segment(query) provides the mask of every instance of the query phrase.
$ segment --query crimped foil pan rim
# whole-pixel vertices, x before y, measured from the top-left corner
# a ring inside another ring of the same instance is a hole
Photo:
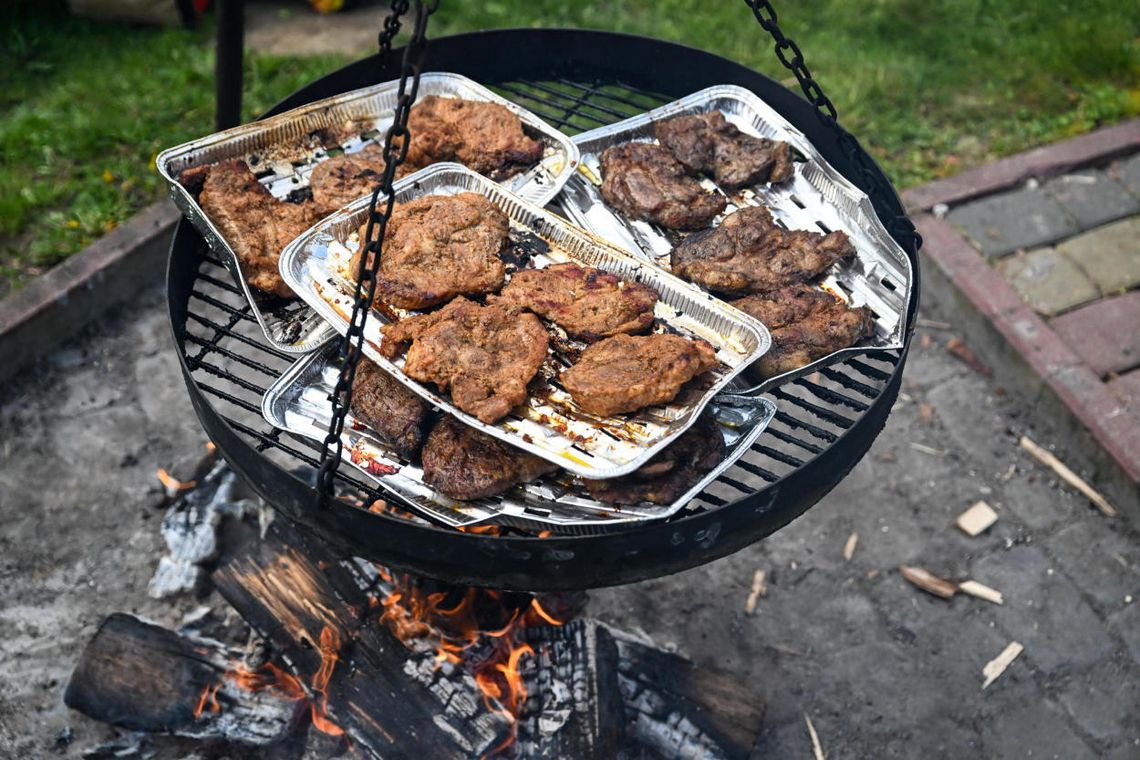
[[[853,214],[852,224],[871,239],[879,253],[890,255],[884,263],[898,268],[904,276],[903,312],[913,297],[914,277],[912,264],[897,242],[890,236],[876,214],[868,196],[828,163],[800,131],[751,91],[736,85],[714,85],[669,103],[618,122],[581,133],[572,139],[587,154],[598,141],[627,136],[635,140],[637,131],[652,123],[721,99],[739,100],[779,131],[779,138],[787,141],[808,160],[797,173],[818,191],[833,190],[847,201],[846,207],[831,203],[838,213]],[[902,349],[905,345],[905,313],[893,312],[897,322],[887,341],[876,345],[853,346],[841,349],[797,369],[767,378],[744,391],[740,395],[758,394],[776,386],[852,357]],[[591,231],[601,232],[571,198],[572,184],[590,182],[577,174],[560,194],[559,205],[568,218]],[[634,255],[645,256],[639,248]],[[826,182],[830,187],[820,188]]]
[[[420,396],[469,425],[582,476],[597,479],[617,477],[636,470],[691,426],[713,397],[770,348],[771,340],[767,329],[758,321],[656,267],[649,267],[649,274],[670,286],[672,292],[708,309],[715,309],[722,318],[755,341],[755,348],[734,367],[730,367],[685,413],[687,417],[665,436],[642,450],[641,454],[625,463],[603,469],[596,469],[527,441],[525,436],[480,421],[456,408],[448,398],[407,377],[396,365],[382,356],[367,339],[364,344],[365,353],[375,362]],[[645,262],[545,210],[532,205],[492,182],[460,165],[443,163],[434,165],[398,182],[394,187],[396,194],[432,181],[473,182],[473,190],[516,207],[536,220],[583,239],[612,259],[641,270]],[[361,198],[323,221],[287,246],[280,259],[281,272],[287,283],[342,335],[347,328],[347,321],[317,290],[319,286],[309,277],[296,272],[315,256],[308,247],[320,244],[318,238],[339,227],[357,225],[366,214],[370,198]],[[547,422],[543,429],[558,432]]]
[[[290,342],[277,338],[245,277],[242,266],[231,246],[189,192],[178,180],[177,174],[190,165],[175,168],[176,162],[184,156],[231,143],[236,144],[247,137],[282,129],[311,115],[382,95],[398,88],[398,79],[319,100],[271,117],[198,138],[161,151],[156,158],[156,168],[167,184],[171,198],[184,216],[193,224],[223,261],[243,293],[267,341],[279,350],[289,353],[305,353],[318,347],[334,333],[323,323],[310,324],[306,332],[302,330],[302,340]],[[579,156],[577,147],[570,138],[530,111],[464,76],[447,72],[426,72],[421,75],[421,96],[423,82],[463,90],[464,94],[503,105],[531,128],[539,132],[558,145],[565,157],[563,164],[545,191],[532,199],[540,206],[554,199],[565,183],[576,171]]]
[[[447,508],[445,503],[457,501],[440,495],[420,478],[406,476],[434,494],[440,509],[430,508],[411,499],[393,484],[354,461],[351,455],[352,432],[347,424],[343,435],[342,461],[352,466],[363,476],[425,518],[452,527],[468,527],[491,524],[524,528],[549,529],[562,534],[580,534],[608,532],[646,523],[669,519],[739,461],[766,430],[776,413],[777,404],[769,397],[750,397],[748,403],[761,410],[745,432],[733,443],[722,460],[669,505],[653,505],[652,514],[638,513],[596,501],[598,512],[591,520],[579,517],[549,518],[534,513],[524,514],[497,511],[485,501],[498,501],[499,496],[471,503],[490,513],[465,520],[460,518],[461,512]],[[335,340],[320,349],[300,358],[267,388],[261,402],[261,414],[268,423],[281,430],[314,441],[323,441],[316,426],[325,422],[312,416],[306,417],[315,424],[311,429],[291,425],[279,411],[289,395],[316,386],[303,380],[306,375],[330,366],[329,357],[335,349]],[[553,515],[558,512],[558,501],[543,500]],[[585,509],[585,505],[577,504],[577,511]]]

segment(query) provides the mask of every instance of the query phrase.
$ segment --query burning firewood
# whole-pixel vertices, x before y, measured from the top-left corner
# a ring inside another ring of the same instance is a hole
[[[304,693],[290,688],[287,680],[280,688],[269,688],[269,680],[262,680],[263,688],[250,690],[247,683],[252,675],[241,666],[240,657],[219,642],[182,635],[124,614],[115,614],[107,618],[84,650],[65,692],[64,704],[93,718],[130,730],[175,734],[189,738],[216,739],[255,745],[275,743],[290,733],[299,716]]]

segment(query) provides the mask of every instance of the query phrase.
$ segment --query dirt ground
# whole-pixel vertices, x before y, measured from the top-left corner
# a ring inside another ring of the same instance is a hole
[[[702,664],[729,668],[764,696],[770,708],[755,758],[812,757],[804,716],[811,716],[828,758],[1140,758],[1140,541],[1124,520],[1107,520],[1015,446],[1022,432],[1051,445],[1048,420],[1034,418],[1034,400],[1011,397],[944,351],[952,331],[921,329],[906,371],[903,396],[871,452],[839,488],[797,521],[768,540],[700,569],[635,585],[592,592],[587,613],[623,628],[639,629]],[[132,309],[115,314],[0,392],[0,758],[75,757],[118,732],[63,707],[62,693],[80,650],[106,615],[124,610],[173,626],[204,604],[223,620],[229,609],[213,595],[155,601],[145,591],[163,547],[159,532],[163,495],[153,474],[158,467],[185,472],[205,442],[186,398],[171,347],[161,294],[153,291]],[[1005,593],[1002,607],[962,595],[948,602],[925,594],[904,582],[895,568],[901,564],[922,565],[946,577],[975,579]],[[996,507],[1000,520],[987,533],[971,539],[953,527],[954,517],[979,498]],[[982,691],[982,667],[1014,639],[1026,650],[995,684]],[[248,754],[167,742],[159,757],[244,757]],[[768,590],[751,617],[743,608],[755,569],[767,571]],[[845,562],[842,549],[852,532],[859,535],[854,557]],[[335,748],[318,740],[306,757],[329,756]],[[953,323],[953,314],[927,315]]]

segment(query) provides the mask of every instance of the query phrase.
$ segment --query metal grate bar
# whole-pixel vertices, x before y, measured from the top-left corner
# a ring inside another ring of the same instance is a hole
[[[822,453],[823,449],[813,444],[801,440],[789,434],[774,428],[770,426],[766,432],[780,440],[794,445],[804,449],[813,454],[817,454]]]
[[[845,406],[859,412],[864,412],[869,406],[838,392],[812,382],[803,378],[794,381],[795,384],[807,390],[819,399],[831,404]]]
[[[743,493],[747,494],[752,492],[753,488],[742,483],[726,475],[722,475],[721,477],[717,478],[717,482],[727,485]]]
[[[583,88],[582,92],[577,96],[557,90],[537,81],[527,80],[520,80],[522,84],[537,90],[570,101],[573,105],[569,113],[573,113],[575,109],[585,106],[596,111],[615,117],[614,121],[626,119],[628,114],[610,108],[597,103],[590,102],[586,100],[590,95],[595,94],[593,90]],[[602,123],[606,123],[600,119],[594,119]]]
[[[203,347],[207,347],[230,359],[262,373],[274,379],[280,376],[281,372],[217,345],[211,344],[207,341],[192,334],[185,334],[185,339],[194,344]]]
[[[742,459],[738,461],[737,466],[769,482],[775,482],[780,479],[778,476],[766,469],[754,463]]]
[[[804,463],[804,461],[762,444],[758,443],[752,446],[751,449],[767,456],[777,461],[795,468],[801,467]]]
[[[771,394],[779,399],[787,401],[811,413],[817,417],[844,429],[850,428],[853,422],[845,417],[830,410],[790,394],[780,388],[776,388]]]
[[[257,394],[259,398],[264,393],[264,389],[253,383],[242,378],[232,374],[217,366],[205,361],[199,361],[199,368],[205,372],[216,377],[229,381],[250,392]],[[260,415],[260,409],[259,407],[254,410]]]
[[[629,106],[638,113],[654,106],[644,103],[638,103],[620,95],[604,89],[602,84],[595,80],[592,85],[588,86],[561,77],[554,81],[567,86],[586,91],[591,95],[603,98]],[[672,100],[668,96],[634,87],[618,81],[615,86],[640,95],[661,104]]]
[[[260,407],[237,397],[227,392],[216,388],[210,385],[199,382],[200,389],[243,409],[250,412],[260,414]],[[234,378],[227,378],[232,380]]]
[[[884,382],[889,379],[890,373],[883,371],[871,366],[860,360],[852,358],[847,360],[846,364],[866,376],[879,381]],[[886,354],[883,359],[889,360],[890,355]],[[895,360],[890,363],[895,363]]]
[[[790,427],[804,430],[812,436],[831,443],[837,440],[838,436],[828,431],[813,425],[803,420],[797,419],[782,411],[777,411],[775,415],[774,419]]]
[[[207,328],[215,330],[226,336],[282,359],[295,360],[295,357],[245,336],[232,330],[233,324],[226,328],[220,325],[196,314],[188,311],[187,317]],[[213,347],[221,336],[219,335],[210,342]]]
[[[611,122],[578,111],[574,108],[567,108],[556,106],[562,110],[562,115],[560,116],[548,110],[549,103],[510,84],[499,84],[498,88],[511,95],[529,101],[529,103],[520,103],[550,123],[557,128],[570,127],[578,128],[570,124],[571,119],[580,116],[589,120],[600,126],[607,125]],[[541,108],[530,104],[541,104]]]
[[[235,315],[240,319],[256,322],[256,320],[249,312],[248,305],[241,310],[212,297],[202,293],[194,289],[191,293],[191,298],[196,298],[231,315]]]
[[[876,398],[879,394],[879,390],[853,379],[847,375],[838,371],[833,367],[829,367],[821,370],[821,374],[826,377],[841,385],[848,390],[852,390],[867,398],[872,399]]]

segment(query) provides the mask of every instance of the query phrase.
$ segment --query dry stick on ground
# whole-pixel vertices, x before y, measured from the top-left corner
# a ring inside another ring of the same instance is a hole
[[[1023,650],[1023,646],[1018,642],[1014,641],[1009,644],[999,655],[989,662],[983,667],[983,674],[985,679],[982,686],[983,690],[993,683],[996,679],[1000,677],[1014,660],[1020,655]]]
[[[1050,468],[1064,481],[1087,497],[1105,516],[1112,517],[1117,516],[1117,511],[1107,499],[1072,471],[1050,452],[1037,444],[1026,436],[1022,436],[1019,445],[1036,459]]]
[[[185,636],[119,612],[107,618],[83,651],[63,697],[66,705],[95,719],[129,730],[171,734],[198,739],[217,739],[261,746],[279,741],[292,731],[304,701],[275,689],[253,691],[241,686],[233,669],[240,659],[219,642]]]
[[[804,717],[812,746],[813,754],[813,760],[826,760],[826,756],[823,751],[819,737],[809,716],[804,712]]]
[[[967,580],[958,584],[958,589],[962,592],[998,605],[1002,605],[1004,601],[1003,595],[999,591],[978,582],[971,580]]]
[[[754,575],[750,592],[745,605],[745,612],[749,615],[754,615],[759,598],[766,593],[766,575],[764,570],[756,570]]]
[[[933,595],[946,599],[951,599],[958,590],[958,584],[935,575],[923,568],[903,565],[898,568],[904,579],[921,589]]]

